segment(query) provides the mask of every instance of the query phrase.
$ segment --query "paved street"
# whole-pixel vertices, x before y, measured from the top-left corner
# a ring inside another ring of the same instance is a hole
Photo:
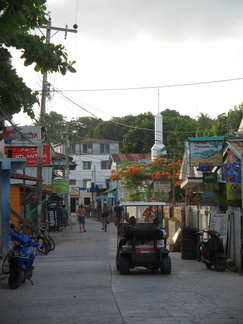
[[[172,265],[172,274],[166,276],[159,273],[140,269],[132,270],[128,276],[121,276],[115,266],[116,242],[116,230],[114,225],[110,224],[106,233],[102,232],[100,223],[90,219],[86,220],[87,233],[79,233],[78,225],[73,217],[73,223],[64,232],[50,234],[56,240],[56,249],[47,255],[37,255],[33,279],[33,287],[28,281],[16,290],[9,290],[7,283],[8,276],[0,274],[0,318],[2,324],[37,324],[47,322],[53,324],[78,324],[139,324],[143,323],[164,324],[184,323],[231,324],[243,324],[243,276],[227,270],[223,273],[218,273],[212,270],[207,270],[205,265],[195,260],[182,260],[180,253],[171,253]]]

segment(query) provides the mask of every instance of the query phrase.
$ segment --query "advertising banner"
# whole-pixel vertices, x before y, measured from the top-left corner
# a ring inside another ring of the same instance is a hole
[[[225,248],[226,243],[227,239],[227,223],[226,214],[212,214],[210,218],[210,230],[213,230],[218,232],[221,234],[220,237],[222,240]]]
[[[227,199],[230,200],[234,200],[241,199],[241,192],[242,188],[241,179],[241,166],[240,161],[236,155],[233,152],[229,151],[227,157],[226,178],[226,187]]]
[[[79,197],[79,187],[70,187],[70,197]]]
[[[17,129],[11,126],[4,128],[4,139],[5,145],[20,146],[32,146],[41,145],[41,127],[39,126],[29,126],[17,127]]]
[[[211,167],[218,166],[222,166],[223,162],[223,141],[221,136],[220,138],[216,137],[215,140],[213,137],[209,138],[204,137],[206,138],[189,138],[190,144],[190,162],[191,166],[207,166]]]
[[[68,194],[69,192],[69,180],[55,179],[53,179],[52,182],[53,188],[54,186],[54,191],[59,194]]]
[[[26,166],[37,166],[38,162],[38,147],[33,147],[28,146],[24,147],[5,147],[4,150],[8,157],[11,156],[11,158],[26,158]],[[45,145],[43,146],[42,165],[50,165],[51,163],[51,150],[50,145]]]
[[[57,226],[58,224],[58,202],[53,201],[51,202],[47,202],[48,219],[49,225],[52,226]]]

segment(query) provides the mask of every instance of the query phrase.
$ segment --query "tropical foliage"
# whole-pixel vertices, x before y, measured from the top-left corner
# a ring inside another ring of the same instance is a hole
[[[149,163],[132,163],[127,161],[117,172],[114,170],[111,171],[111,177],[110,177],[112,181],[119,181],[129,195],[129,201],[149,200],[152,195],[155,195],[156,200],[166,200],[161,196],[162,192],[154,192],[153,186],[154,182],[158,180],[171,182],[171,191],[166,199],[170,199],[173,192],[173,186],[178,187],[180,186],[179,178],[179,174],[181,165],[181,161],[179,160],[173,162],[169,162],[164,158],[159,158],[154,160]],[[181,199],[183,197],[179,197],[179,191],[177,199]]]
[[[75,72],[73,66],[74,62],[69,62],[67,55],[63,46],[50,43],[46,43],[45,37],[40,37],[36,35],[31,35],[30,30],[34,30],[38,25],[47,25],[47,13],[45,4],[47,0],[0,0],[0,101],[2,109],[1,112],[2,119],[4,119],[4,112],[10,117],[22,110],[34,119],[34,114],[32,108],[34,104],[38,102],[38,93],[33,91],[27,87],[22,78],[18,76],[17,71],[13,68],[11,59],[12,59],[11,53],[12,49],[19,50],[21,57],[24,61],[23,63],[26,67],[34,64],[34,70],[43,73],[48,72],[59,72],[64,75],[67,71]]]

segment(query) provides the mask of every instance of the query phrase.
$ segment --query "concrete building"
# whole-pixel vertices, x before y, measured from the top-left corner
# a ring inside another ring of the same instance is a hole
[[[119,153],[119,141],[89,138],[83,138],[79,140],[71,142],[69,148],[69,154],[73,159],[77,165],[76,170],[71,170],[69,174],[70,184],[69,190],[70,194],[70,199],[71,211],[75,211],[77,204],[83,204],[87,207],[89,206],[94,209],[97,209],[100,201],[100,197],[103,192],[109,189],[110,179],[110,172],[111,168],[110,161],[110,155]],[[63,153],[65,149],[63,145],[61,146],[55,146],[55,150]]]

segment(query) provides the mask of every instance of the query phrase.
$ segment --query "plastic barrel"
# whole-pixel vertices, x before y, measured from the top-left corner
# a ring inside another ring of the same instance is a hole
[[[197,259],[197,239],[196,230],[192,228],[184,228],[182,229],[181,246],[181,258],[184,259]]]

